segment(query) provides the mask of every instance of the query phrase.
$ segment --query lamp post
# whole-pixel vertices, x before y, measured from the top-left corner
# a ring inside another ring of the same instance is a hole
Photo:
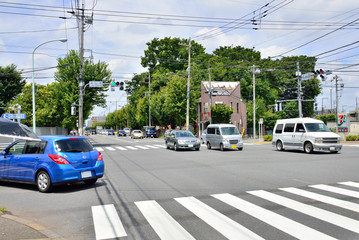
[[[47,41],[41,44],[36,47],[35,48],[32,53],[32,96],[33,114],[33,132],[36,133],[36,124],[35,107],[35,92],[34,75],[34,55],[36,50],[41,46],[48,43],[58,41],[65,43],[66,41],[67,43],[67,39],[60,39],[56,40],[53,40]]]

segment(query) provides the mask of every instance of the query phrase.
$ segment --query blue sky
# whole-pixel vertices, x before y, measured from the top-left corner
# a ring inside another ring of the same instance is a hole
[[[146,43],[155,38],[172,37],[191,38],[204,46],[209,53],[220,46],[242,46],[260,51],[263,57],[301,55],[318,56],[318,69],[335,70],[323,84],[323,93],[317,99],[319,107],[330,108],[330,88],[334,86],[331,80],[338,74],[345,87],[340,91],[339,110],[354,110],[356,99],[359,95],[358,70],[359,43],[355,43],[359,38],[359,6],[356,0],[319,0],[315,1],[303,0],[186,0],[182,1],[168,0],[129,0],[119,1],[111,0],[91,1],[84,1],[87,15],[93,13],[94,20],[85,33],[85,57],[93,56],[94,61],[102,60],[108,63],[115,80],[130,80],[134,73],[147,71],[140,66],[140,58],[146,48]],[[31,82],[31,54],[35,47],[44,42],[51,40],[67,38],[68,43],[54,42],[45,45],[36,50],[35,68],[51,68],[35,74],[36,83],[46,84],[52,81],[58,57],[64,57],[68,49],[79,49],[76,18],[67,12],[75,5],[75,1],[64,0],[60,1],[41,0],[33,1],[17,0],[11,1],[0,1],[0,66],[14,64],[24,71],[24,76]],[[102,115],[121,107],[126,103],[126,95],[122,92],[109,92],[107,109],[95,108],[93,115]],[[332,88],[332,105],[335,105],[335,89]]]

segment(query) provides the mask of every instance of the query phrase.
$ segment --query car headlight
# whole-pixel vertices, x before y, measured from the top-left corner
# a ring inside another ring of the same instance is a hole
[[[315,143],[319,143],[319,144],[323,143],[323,139],[321,138],[315,138]]]
[[[201,143],[201,142],[198,138],[196,142],[197,143]]]
[[[224,139],[223,142],[225,143],[229,143],[229,140],[228,139]]]
[[[178,143],[181,144],[185,144],[185,140],[178,140]]]

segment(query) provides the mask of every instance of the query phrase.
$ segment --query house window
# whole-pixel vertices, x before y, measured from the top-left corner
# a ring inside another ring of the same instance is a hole
[[[210,105],[208,103],[204,103],[204,112],[207,113],[209,112],[208,106]]]
[[[237,103],[237,113],[239,113],[239,103]]]
[[[230,107],[233,111],[232,103],[231,101],[230,103]]]

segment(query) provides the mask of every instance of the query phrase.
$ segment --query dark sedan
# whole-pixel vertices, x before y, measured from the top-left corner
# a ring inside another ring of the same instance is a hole
[[[120,137],[121,136],[126,136],[126,132],[123,130],[119,130],[117,135]]]
[[[165,138],[165,142],[167,149],[173,148],[176,151],[180,149],[194,149],[198,151],[200,148],[201,143],[200,140],[195,137],[190,131],[182,130],[177,130],[175,131],[171,131],[167,137]]]

